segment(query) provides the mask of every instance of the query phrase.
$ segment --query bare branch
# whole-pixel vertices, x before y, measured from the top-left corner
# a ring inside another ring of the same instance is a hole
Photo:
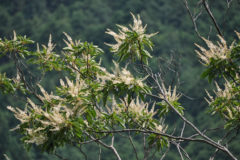
[[[62,160],[69,160],[65,158],[64,158],[60,155],[56,153],[54,153],[55,156]]]
[[[186,125],[185,120],[183,124],[183,125],[180,136],[183,137],[184,130],[185,128],[185,123]]]
[[[114,146],[114,136],[112,136],[112,138],[111,145],[108,145],[103,142],[100,140],[96,139],[92,136],[87,133],[86,133],[92,140],[96,141],[96,142],[104,147],[109,149],[112,150],[115,155],[118,159],[119,160],[121,160],[121,158],[118,153],[115,147]]]
[[[219,144],[211,139],[205,135],[190,122],[184,117],[186,123],[190,125],[191,124],[193,128],[195,127],[199,133],[199,135],[203,137],[205,139],[195,138],[183,137],[179,136],[175,136],[164,133],[162,133],[150,130],[132,129],[113,130],[107,131],[93,131],[91,132],[100,133],[113,133],[130,132],[139,132],[151,134],[152,133],[158,135],[164,136],[171,139],[175,140],[186,141],[192,141],[205,143],[210,145],[216,148],[217,148],[222,151],[229,155],[233,160],[237,160],[237,158],[224,146],[220,144]]]
[[[146,140],[146,134],[144,132],[143,136],[144,146],[144,160],[148,159],[147,158],[147,153]]]
[[[199,38],[202,39],[200,34],[198,30],[198,28],[196,22],[196,21],[201,14],[201,11],[195,18],[192,13],[193,12],[191,12],[189,7],[188,2],[187,0],[183,0],[185,7],[186,8],[189,15],[193,24],[194,28],[195,31]]]
[[[80,145],[79,149],[80,151],[83,155],[85,159],[86,160],[88,160],[88,158],[86,154],[82,149],[82,145]]]
[[[205,139],[208,144],[210,144],[215,147],[228,154],[232,159],[237,160],[237,159],[226,147],[221,145],[214,141],[199,130],[193,123],[186,119],[186,117],[185,117],[179,113],[179,112],[168,100],[164,92],[162,87],[159,83],[159,79],[161,82],[162,80],[159,74],[154,74],[156,75],[149,75],[153,80],[156,84],[157,85],[160,92],[163,96],[164,98],[162,99],[161,97],[154,95],[152,95],[156,98],[164,100],[174,112],[178,114],[179,117],[196,131],[199,135]]]
[[[212,13],[206,0],[202,0],[202,3],[205,9],[213,22],[216,29],[219,35],[223,37],[223,35],[217,23],[217,22]]]
[[[133,148],[135,155],[136,159],[139,160],[136,148],[133,142],[130,132],[129,131],[128,136],[129,140]]]
[[[179,155],[180,155],[182,160],[184,160],[184,159],[183,155],[184,153],[184,155],[188,160],[192,160],[191,159],[187,153],[184,149],[184,148],[181,147],[180,143],[177,143],[173,141],[170,142],[175,145],[179,153]],[[183,154],[182,153],[183,151]]]
[[[231,133],[231,132],[236,130],[237,128],[236,134],[232,137],[226,142],[225,141],[225,145],[229,145],[227,144],[229,143],[236,138],[237,134],[238,136],[239,128],[237,127],[235,128],[232,130],[231,130],[224,135],[223,138],[218,141],[219,143],[223,141],[225,140],[223,139],[226,139]],[[216,155],[219,151],[218,147],[210,158],[209,160],[214,160]]]
[[[191,160],[191,159],[185,150],[179,145],[179,147],[183,152],[186,158],[190,160]]]
[[[175,145],[181,158],[181,160],[184,160],[184,158],[182,154],[179,146],[180,146],[179,143],[176,143]]]
[[[98,158],[99,156],[98,160],[101,160],[101,156],[102,152],[101,147],[98,143],[99,149],[99,151]]]

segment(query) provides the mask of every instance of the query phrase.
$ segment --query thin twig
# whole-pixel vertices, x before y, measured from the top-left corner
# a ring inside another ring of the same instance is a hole
[[[240,128],[236,127],[232,130],[231,130],[224,135],[222,139],[219,140],[219,143],[223,141],[225,140],[223,139],[226,139],[231,133],[233,131],[236,129],[237,129],[237,131],[235,135],[236,136],[234,136],[224,144],[226,145],[236,138],[237,134],[238,136],[239,129]],[[209,160],[214,160],[215,157],[219,151],[218,147],[210,158]]]
[[[202,39],[200,34],[198,30],[197,23],[196,25],[196,20],[200,14],[195,18],[194,17],[191,12],[189,8],[188,1],[187,0],[183,0],[185,7],[186,8],[189,15],[193,24],[194,28],[195,31],[199,38]]]
[[[99,149],[99,151],[98,158],[99,156],[98,160],[101,160],[101,156],[102,152],[101,147],[98,143]]]
[[[103,142],[100,140],[96,139],[92,136],[87,133],[84,134],[87,134],[92,140],[96,140],[94,141],[96,142],[104,147],[109,149],[113,151],[113,152],[117,158],[119,160],[121,160],[121,158],[116,149],[114,146],[114,136],[112,136],[112,138],[111,145],[108,145]]]
[[[82,145],[80,145],[79,149],[80,151],[83,155],[85,159],[85,160],[89,159],[88,158],[86,154],[82,149]]]
[[[184,121],[183,125],[180,136],[183,137],[183,134],[185,129],[185,125],[186,123]]]
[[[160,86],[159,82],[157,78],[157,77],[156,73],[154,77],[154,75],[150,75],[151,77],[155,82],[158,87],[158,88],[160,92],[164,98],[162,98],[158,96],[154,95],[154,97],[158,97],[160,99],[164,100],[173,111],[178,114],[178,116],[196,131],[199,135],[205,139],[207,143],[212,145],[229,155],[232,159],[237,160],[237,159],[226,147],[221,145],[214,141],[199,130],[193,123],[188,120],[169,102],[163,90],[161,84]],[[158,76],[158,78],[159,78],[161,82],[162,81],[161,77]]]
[[[91,132],[100,133],[114,133],[129,132],[140,132],[150,134],[152,133],[158,135],[164,136],[171,139],[183,141],[192,141],[205,143],[210,145],[228,154],[232,159],[237,160],[237,158],[233,155],[232,154],[225,146],[221,146],[223,145],[217,143],[212,140],[207,139],[205,135],[199,131],[200,132],[202,137],[204,136],[205,139],[197,138],[191,138],[187,137],[175,136],[164,133],[162,133],[150,130],[133,129],[124,129],[120,130],[110,130],[104,131],[93,131]]]
[[[217,22],[212,13],[206,0],[202,0],[202,3],[205,9],[213,22],[214,25],[219,35],[223,37],[223,35],[217,23]]]
[[[55,156],[62,160],[69,160],[65,158],[64,158],[60,155],[56,153],[54,153]]]
[[[144,143],[143,141],[144,147],[143,145],[144,149],[144,160],[146,160],[147,154],[146,140],[146,135],[147,134],[143,133],[143,139]]]
[[[137,160],[139,160],[136,148],[133,142],[132,138],[130,134],[130,133],[129,131],[128,136],[129,140],[132,146]]]

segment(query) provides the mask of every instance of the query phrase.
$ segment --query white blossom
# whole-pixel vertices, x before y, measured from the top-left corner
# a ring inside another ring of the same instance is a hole
[[[28,134],[30,138],[29,139],[24,141],[26,143],[33,143],[37,145],[40,145],[46,142],[48,138],[40,131],[44,129],[45,128],[36,128],[38,129],[27,128],[26,131],[27,129],[27,134]]]
[[[161,133],[165,133],[168,127],[166,126],[162,123],[163,124],[158,124],[155,129],[156,131]]]
[[[140,101],[138,97],[136,99],[132,99],[130,103],[128,105],[127,100],[129,98],[125,97],[125,101],[121,100],[121,103],[119,104],[118,105],[116,101],[113,97],[112,101],[112,105],[111,110],[108,106],[108,113],[110,113],[110,114],[114,112],[118,114],[125,113],[127,109],[129,113],[132,113],[136,115],[135,121],[136,120],[138,120],[142,118],[143,117],[148,117],[152,119],[153,117],[157,112],[155,110],[155,104],[152,105],[152,107],[149,107],[149,104],[142,101]]]
[[[169,102],[173,102],[178,100],[181,96],[181,94],[177,94],[176,87],[175,85],[172,91],[172,87],[170,85],[168,89],[167,90],[165,86],[162,82],[161,88],[162,86],[162,92],[164,93],[159,94],[160,98],[165,99],[167,99]]]
[[[49,61],[53,56],[58,57],[58,55],[53,53],[53,51],[56,45],[52,43],[52,37],[50,33],[49,38],[48,45],[46,46],[47,45],[42,45],[42,46],[46,52],[44,53],[46,54],[42,54],[41,52],[40,57],[41,58],[45,61],[43,61],[44,63]],[[37,43],[37,50],[39,53],[39,47]]]
[[[197,44],[195,44],[198,48],[200,50],[195,50],[201,61],[204,65],[209,65],[210,63],[211,58],[216,59],[227,59],[231,53],[231,51],[234,46],[234,42],[228,47],[226,42],[223,37],[222,37],[218,35],[218,37],[220,41],[217,41],[217,44],[215,44],[211,41],[202,37],[202,38],[205,42],[207,45],[209,49],[205,49],[205,48]]]
[[[226,79],[225,78],[224,89],[220,88],[217,82],[215,82],[216,87],[216,91],[215,89],[214,92],[217,98],[218,97],[222,97],[228,99],[226,100],[231,100],[234,96],[235,94],[233,92],[233,87],[231,83]],[[215,101],[213,97],[213,96],[210,95],[208,91],[206,91],[206,92],[208,96],[209,97],[204,99],[209,103],[207,104],[210,104]]]
[[[127,67],[123,68],[120,68],[119,64],[114,61],[113,62],[115,66],[116,67],[112,70],[113,72],[113,74],[109,73],[106,71],[105,70],[105,75],[98,75],[98,79],[100,79],[104,85],[106,81],[112,81],[113,84],[121,84],[121,83],[125,84],[129,86],[131,85],[135,85],[143,88],[144,87],[144,83],[142,82],[148,77],[141,78],[138,79],[133,76],[130,71],[127,70]]]
[[[86,85],[85,81],[80,78],[80,75],[77,75],[76,78],[75,82],[71,81],[68,77],[65,77],[66,81],[66,83],[61,79],[60,78],[60,83],[62,87],[67,89],[68,94],[72,96],[73,97],[78,97],[81,93],[82,95],[82,90],[87,88],[87,83]],[[86,96],[89,94],[88,91],[85,91],[84,94]]]
[[[10,106],[7,106],[7,109],[13,112],[15,117],[17,118],[15,119],[17,119],[22,123],[26,123],[30,121],[31,117],[32,116],[28,113],[26,107],[25,110],[20,110],[22,109],[16,108],[16,109]]]
[[[53,95],[52,91],[51,94],[48,94],[46,90],[45,92],[45,90],[39,83],[38,86],[42,94],[43,95],[38,95],[38,96],[43,102],[46,101],[50,103],[51,101],[51,100],[55,99],[56,100],[62,100],[62,98],[58,96],[54,95]]]
[[[67,40],[63,39],[65,40],[63,40],[67,46],[65,49],[73,50],[73,46],[79,46],[77,45],[81,44],[80,40],[76,41],[73,41],[71,37],[72,36],[70,36],[65,32],[62,33],[66,36]],[[71,53],[70,51],[69,53]]]
[[[111,30],[112,29],[107,29],[106,33],[114,37],[116,44],[112,44],[104,43],[107,45],[111,47],[112,48],[112,52],[118,52],[119,48],[126,40],[128,36],[127,33],[130,32],[136,32],[138,35],[138,40],[141,41],[142,41],[143,37],[145,37],[149,38],[157,34],[158,33],[148,34],[145,33],[147,25],[143,26],[142,23],[141,18],[140,20],[140,15],[136,15],[138,16],[136,17],[131,13],[133,20],[133,24],[128,26],[130,27],[129,28],[121,25],[117,25],[119,29],[119,33],[117,33]],[[130,46],[129,48],[131,48]]]

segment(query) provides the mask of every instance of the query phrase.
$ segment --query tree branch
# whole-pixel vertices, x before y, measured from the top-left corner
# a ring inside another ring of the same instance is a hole
[[[198,15],[198,16],[194,17],[190,10],[188,3],[188,1],[187,0],[183,0],[183,2],[185,6],[185,8],[186,8],[189,15],[193,24],[194,28],[195,31],[199,38],[202,39],[200,34],[198,30],[198,28],[196,22],[197,19],[200,14],[201,14],[201,11]]]
[[[219,35],[223,37],[223,35],[217,23],[217,22],[214,17],[212,13],[206,0],[202,0],[202,3],[205,9],[213,22],[216,29]]]
[[[87,133],[86,133],[90,138],[104,147],[109,149],[112,150],[115,155],[118,159],[119,160],[121,160],[121,158],[118,153],[116,149],[113,145],[114,145],[114,135],[112,138],[111,145],[108,145],[103,142],[100,140],[96,139]]]
[[[165,98],[162,98],[158,96],[154,95],[154,97],[165,101],[174,112],[177,113],[180,118],[190,126],[201,136],[207,141],[204,141],[211,145],[215,147],[229,155],[232,159],[237,160],[237,158],[224,146],[223,146],[220,144],[214,141],[207,136],[203,133],[192,123],[188,120],[184,116],[180,114],[178,110],[169,102],[157,78],[158,77],[161,81],[161,77],[158,75],[149,75],[153,80],[156,84],[157,85],[160,92],[163,96]]]
[[[133,148],[135,155],[136,159],[139,160],[136,148],[133,142],[132,138],[130,134],[130,133],[129,131],[128,136],[129,140]]]

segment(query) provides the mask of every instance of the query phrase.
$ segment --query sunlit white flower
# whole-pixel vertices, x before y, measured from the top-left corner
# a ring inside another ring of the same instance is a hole
[[[207,45],[209,49],[205,49],[204,47],[197,45],[199,44],[195,44],[199,49],[200,50],[195,50],[199,57],[202,63],[209,66],[211,58],[216,59],[227,59],[231,53],[231,51],[234,46],[234,42],[228,47],[226,42],[223,37],[222,37],[218,35],[218,37],[220,41],[217,41],[217,44],[215,44],[211,41],[202,37],[202,38],[205,42]]]
[[[138,79],[133,76],[130,71],[127,70],[127,67],[123,68],[120,68],[119,64],[114,61],[113,61],[115,68],[113,70],[113,74],[109,73],[105,71],[105,75],[99,75],[98,78],[102,80],[103,83],[105,83],[105,81],[112,81],[113,84],[120,84],[122,83],[128,85],[134,85],[139,86],[143,88],[144,87],[144,83],[142,82],[148,77],[146,77],[139,79],[138,77]]]
[[[87,83],[86,85],[85,81],[80,78],[80,75],[77,75],[76,78],[75,82],[74,82],[68,79],[70,78],[66,77],[65,76],[66,81],[66,85],[65,82],[61,79],[60,78],[60,83],[62,87],[67,89],[68,95],[69,93],[72,97],[76,97],[79,96],[82,92],[82,90],[87,88]],[[85,96],[89,94],[88,91],[85,91],[84,96],[85,94]]]
[[[33,143],[37,145],[40,145],[46,142],[48,138],[45,136],[41,134],[36,135],[38,134],[34,134],[32,138],[30,140],[26,140],[23,142],[28,143]]]
[[[71,110],[64,106],[59,104],[59,105],[54,106],[51,111],[52,112],[44,112],[43,114],[45,118],[45,120],[41,120],[41,124],[42,123],[44,127],[46,127],[50,126],[52,128],[49,130],[54,131],[58,131],[62,129],[63,128],[68,126],[68,122],[70,117],[73,113]]]
[[[157,125],[155,129],[157,132],[164,133],[167,131],[168,126],[166,126],[162,123],[158,125]]]
[[[147,25],[143,26],[142,23],[141,18],[140,20],[140,15],[137,15],[137,17],[131,13],[133,20],[133,24],[128,26],[130,27],[129,28],[121,25],[117,25],[119,29],[119,33],[117,33],[111,30],[112,29],[107,29],[106,33],[114,37],[116,44],[110,44],[106,43],[106,45],[110,46],[112,48],[112,52],[117,52],[119,51],[119,47],[125,42],[128,36],[127,32],[136,32],[138,36],[138,40],[141,41],[144,37],[149,38],[157,34],[158,33],[148,34],[145,33]],[[131,48],[131,46],[128,47]],[[130,43],[129,45],[131,45]],[[150,45],[149,47],[151,47]]]
[[[17,39],[16,31],[14,29],[13,34],[13,40],[16,41]]]
[[[168,89],[167,90],[164,84],[162,82],[162,92],[164,93],[159,94],[160,98],[165,99],[166,99],[170,102],[173,102],[178,100],[181,96],[181,94],[177,94],[176,87],[175,85],[172,91],[172,89],[170,85]]]
[[[17,69],[16,78],[11,79],[13,80],[15,84],[20,84],[21,80],[19,71]]]
[[[30,121],[31,117],[32,116],[28,113],[26,107],[25,110],[20,110],[22,109],[16,108],[16,109],[10,106],[8,106],[7,109],[13,112],[15,117],[17,118],[15,119],[18,119],[21,123],[25,123]]]
[[[24,140],[25,143],[33,143],[37,145],[40,145],[46,142],[48,138],[40,131],[44,129],[45,128],[36,128],[38,129],[27,128],[26,130],[29,137],[29,138],[28,140]]]
[[[214,92],[217,98],[218,97],[223,97],[227,99],[228,100],[232,99],[234,97],[233,88],[232,84],[227,80],[225,78],[224,89],[221,89],[219,86],[217,82],[215,82],[216,88],[216,90]],[[209,103],[207,104],[212,104],[210,103],[214,102],[214,100],[213,96],[210,95],[208,91],[206,91],[206,92],[208,96],[208,100],[206,97],[205,100]]]
[[[151,119],[153,118],[153,117],[156,113],[154,105],[151,107],[150,108],[148,103],[144,103],[143,101],[139,100],[139,98],[133,99],[128,105],[127,100],[128,98],[126,97],[124,101],[122,99],[120,104],[117,104],[117,103],[114,97],[112,100],[112,105],[111,109],[109,106],[107,109],[110,114],[114,112],[118,114],[125,113],[127,110],[130,114],[131,113],[136,115],[135,120],[137,120],[137,121],[143,117],[147,117]]]
[[[235,32],[236,34],[239,40],[240,40],[240,33],[236,31]]]
[[[4,43],[1,42],[2,40],[0,37],[0,46],[4,46]]]
[[[10,158],[5,154],[2,155],[4,156],[6,160],[10,160]]]
[[[235,117],[239,115],[240,111],[240,106],[234,101],[239,99],[236,98],[236,94],[237,94],[234,89],[235,85],[234,83],[230,83],[229,81],[225,79],[224,87],[222,88],[221,89],[216,81],[215,83],[216,87],[216,91],[215,89],[214,92],[216,96],[215,98],[206,91],[208,98],[205,98],[205,99],[208,103],[214,109],[212,113],[215,114],[216,112],[220,112],[220,113],[224,118],[228,120],[235,119]],[[225,100],[223,101],[218,101],[217,102],[218,98]]]
[[[16,126],[16,127],[11,130],[14,130],[19,129],[22,124],[24,123],[28,124],[27,128],[22,128],[26,131],[25,135],[29,138],[25,140],[25,143],[34,143],[37,145],[44,144],[48,139],[44,129],[48,129],[49,131],[56,132],[66,127],[69,127],[71,119],[74,115],[75,114],[74,109],[73,109],[61,104],[54,104],[48,109],[44,109],[40,106],[36,105],[32,100],[28,99],[28,104],[24,111],[18,108],[15,109],[15,108],[8,106],[8,109],[14,112],[14,116],[20,121],[20,124]],[[80,108],[82,109],[78,110],[78,115],[85,112],[84,108]],[[37,124],[37,128],[35,128],[35,124]]]
[[[38,95],[39,98],[44,102],[44,101],[51,102],[51,100],[55,99],[56,100],[62,100],[62,98],[58,96],[54,95],[52,94],[54,93],[48,94],[46,90],[45,92],[45,90],[39,83],[38,86],[42,94],[43,95]]]
[[[136,113],[140,116],[142,116],[149,115],[152,119],[153,117],[156,113],[156,111],[154,111],[154,104],[151,108],[151,110],[148,103],[144,103],[144,102],[139,100],[139,98],[137,98],[135,103],[133,99],[133,102],[132,100],[128,107],[130,108],[128,108],[130,112]]]
[[[65,32],[62,33],[66,36],[67,40],[63,39],[65,40],[63,40],[67,46],[65,49],[73,50],[73,46],[79,46],[77,45],[81,44],[80,40],[76,41],[73,41],[71,37],[72,36],[70,36]]]
[[[45,60],[42,62],[48,62],[51,58],[60,56],[58,55],[53,53],[53,51],[56,45],[52,43],[52,37],[50,33],[49,38],[48,45],[46,46],[47,45],[42,45],[43,49],[45,50],[44,54],[40,53],[39,55],[42,60]],[[37,52],[41,51],[39,50],[39,46],[37,43]]]

